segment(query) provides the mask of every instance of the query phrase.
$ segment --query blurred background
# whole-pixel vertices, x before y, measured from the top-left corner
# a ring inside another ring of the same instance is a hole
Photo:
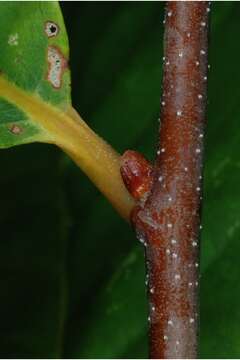
[[[58,149],[49,145],[33,144],[0,151],[0,228],[1,232],[0,251],[0,354],[2,358],[147,358],[147,311],[143,249],[136,239],[132,230],[115,212],[104,198],[74,164]],[[164,2],[62,2],[61,6],[69,36],[72,74],[73,104],[90,126],[110,143],[121,153],[127,149],[139,150],[152,160],[154,156],[157,136],[162,74]],[[211,11],[209,98],[205,159],[201,275],[201,322],[200,341],[202,358],[240,358],[240,313],[239,309],[240,289],[240,116],[240,71],[239,67],[240,43],[239,2],[213,2]]]

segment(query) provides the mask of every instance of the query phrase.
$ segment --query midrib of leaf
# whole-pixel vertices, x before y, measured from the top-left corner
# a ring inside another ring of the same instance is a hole
[[[48,103],[42,101],[41,98],[27,93],[8,81],[5,77],[0,76],[0,96],[14,104],[22,110],[36,123],[45,131],[37,137],[37,141],[55,144],[64,150],[77,164],[86,174],[99,189],[109,200],[122,217],[128,220],[131,209],[135,203],[128,193],[122,181],[119,169],[120,165],[119,160],[119,154],[101,138],[92,131],[76,112],[72,107],[68,113],[62,112]]]

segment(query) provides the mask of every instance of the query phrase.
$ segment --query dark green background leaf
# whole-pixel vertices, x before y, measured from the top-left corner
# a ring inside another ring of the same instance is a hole
[[[63,154],[52,146],[42,145],[29,145],[0,152],[1,178],[1,203],[0,212],[1,234],[0,256],[1,262],[1,294],[0,301],[1,323],[0,352],[2,357],[119,357],[147,357],[147,307],[144,284],[144,261],[142,249],[131,230],[72,162]],[[133,148],[144,152],[149,158],[153,159],[157,134],[161,77],[163,25],[163,3],[154,2],[130,3],[68,3],[61,4],[69,35],[73,89],[73,104],[92,127],[121,152],[128,148]],[[239,88],[240,74],[239,67],[240,45],[237,39],[240,32],[239,16],[240,6],[238,2],[213,3],[212,11],[208,123],[206,140],[201,273],[201,358],[240,358],[240,316],[238,305],[240,294],[239,276],[240,226],[240,194],[239,187],[240,175]]]

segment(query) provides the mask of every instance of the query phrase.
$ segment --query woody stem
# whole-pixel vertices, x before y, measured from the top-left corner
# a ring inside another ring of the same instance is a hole
[[[159,146],[153,171],[154,175],[153,184],[149,197],[134,210],[133,221],[138,237],[144,238],[146,246],[146,253],[149,305],[149,326],[150,358],[196,358],[198,351],[199,304],[199,239],[203,152],[207,81],[208,20],[209,6],[208,2],[187,2],[169,2],[166,7],[164,45],[165,44],[163,86],[161,114],[161,128],[159,138]]]

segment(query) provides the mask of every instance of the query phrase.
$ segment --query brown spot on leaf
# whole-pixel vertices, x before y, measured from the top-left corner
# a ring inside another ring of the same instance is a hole
[[[55,89],[59,89],[61,86],[63,73],[67,67],[68,65],[67,61],[62,53],[61,53],[60,49],[55,46],[49,46],[47,50],[47,56],[48,66],[47,79],[50,83]]]
[[[11,126],[9,130],[10,130],[12,134],[17,135],[18,135],[23,131],[22,128],[17,125],[15,125],[15,124]]]

